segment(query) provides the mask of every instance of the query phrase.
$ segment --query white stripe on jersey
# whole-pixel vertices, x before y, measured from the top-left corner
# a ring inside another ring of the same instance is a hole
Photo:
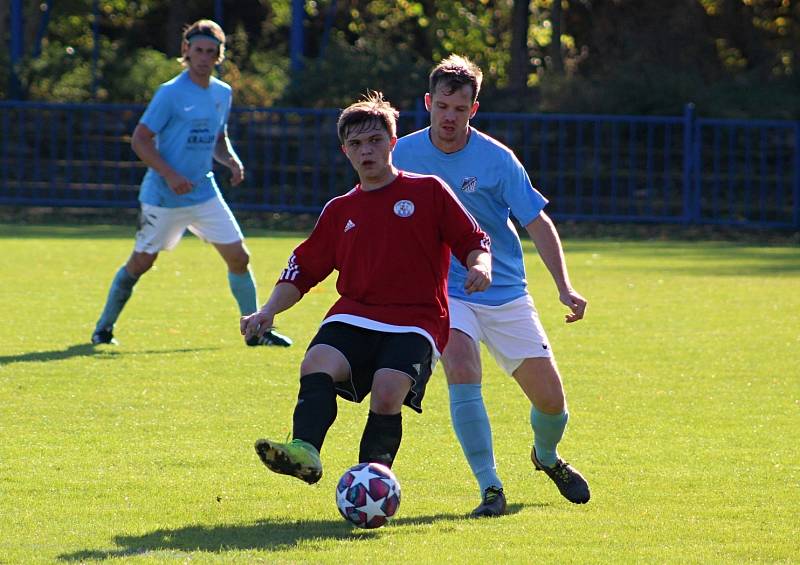
[[[289,259],[287,267],[282,271],[278,280],[294,281],[299,274],[299,267],[296,262],[296,256],[293,254]]]

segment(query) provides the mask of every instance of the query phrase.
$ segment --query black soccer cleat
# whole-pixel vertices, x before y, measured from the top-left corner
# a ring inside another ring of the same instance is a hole
[[[531,459],[536,469],[545,473],[556,485],[563,496],[572,503],[579,504],[587,503],[590,499],[590,490],[587,482],[579,472],[560,458],[557,458],[556,463],[553,467],[547,467],[538,460],[536,456],[535,446],[531,453]]]
[[[502,488],[492,486],[485,488],[482,503],[471,512],[470,517],[493,517],[505,514],[506,510],[506,499]]]
[[[291,346],[293,342],[291,338],[278,333],[273,330],[269,330],[262,336],[255,335],[245,341],[248,346],[276,346],[287,347]]]
[[[118,345],[118,341],[114,337],[112,332],[110,328],[102,328],[104,329],[97,330],[92,334],[91,341],[92,345],[100,345],[105,344]]]

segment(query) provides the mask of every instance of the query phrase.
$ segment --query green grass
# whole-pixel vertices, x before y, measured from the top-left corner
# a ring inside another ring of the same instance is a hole
[[[142,280],[116,329],[121,346],[94,348],[86,344],[115,270],[131,252],[133,229],[110,227],[27,227],[0,225],[0,313],[0,563],[112,561],[246,563],[534,563],[685,563],[798,562],[800,558],[800,323],[800,249],[792,247],[707,243],[565,241],[573,282],[591,301],[586,320],[567,326],[553,286],[530,245],[526,246],[530,284],[564,375],[572,417],[561,453],[589,478],[594,496],[587,506],[570,506],[529,462],[528,406],[517,386],[486,357],[485,394],[492,419],[498,465],[509,497],[509,515],[495,520],[469,520],[464,517],[478,502],[478,492],[450,427],[446,387],[440,366],[429,384],[423,416],[405,411],[404,442],[394,469],[404,489],[400,513],[388,527],[373,531],[353,531],[336,512],[333,488],[340,472],[355,462],[367,407],[343,402],[322,453],[326,474],[315,487],[267,472],[251,448],[257,437],[283,438],[290,432],[300,359],[336,291],[330,279],[277,321],[298,344],[290,349],[245,348],[238,333],[238,313],[228,290],[223,264],[210,247],[189,236]],[[301,234],[255,235],[248,240],[263,300]]]

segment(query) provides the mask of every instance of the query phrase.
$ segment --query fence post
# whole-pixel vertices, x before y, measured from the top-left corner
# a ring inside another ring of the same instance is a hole
[[[305,3],[301,0],[292,0],[291,5],[290,46],[290,71],[300,71],[303,67],[303,58],[305,53],[304,49],[305,41],[304,33]]]
[[[19,100],[23,98],[21,82],[18,75],[19,65],[24,53],[24,43],[23,2],[20,0],[12,0],[10,6],[10,47],[9,52],[10,56],[9,89],[10,98],[14,100]],[[6,17],[4,13],[2,17]]]
[[[99,19],[100,17],[99,4],[98,0],[94,0],[92,4],[92,49],[91,72],[92,81],[91,84],[92,101],[97,101],[98,77],[99,45],[100,41],[99,34]]]
[[[693,103],[687,103],[684,109],[684,130],[683,149],[684,153],[683,168],[683,223],[690,224],[697,220],[697,212],[694,202],[693,194],[694,178],[698,173],[695,161],[695,144],[700,142],[695,137],[695,107]]]
[[[417,97],[415,104],[414,119],[414,131],[418,131],[424,127],[425,108],[421,98]]]
[[[793,222],[795,228],[800,228],[800,121],[795,121],[795,127],[794,160],[793,194]]]

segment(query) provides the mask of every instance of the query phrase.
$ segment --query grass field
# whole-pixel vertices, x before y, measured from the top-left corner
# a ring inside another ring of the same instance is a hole
[[[298,342],[291,349],[245,348],[238,333],[238,313],[227,289],[224,267],[212,249],[189,236],[140,282],[117,327],[118,348],[86,345],[114,272],[131,250],[133,229],[112,227],[31,227],[0,225],[0,313],[0,563],[54,563],[117,560],[134,563],[557,563],[800,563],[800,248],[713,243],[565,241],[573,282],[590,301],[587,319],[567,327],[553,287],[530,244],[526,247],[531,287],[564,375],[572,418],[560,453],[589,479],[594,497],[587,506],[571,506],[529,462],[530,434],[527,403],[514,384],[486,357],[485,394],[493,426],[497,459],[509,501],[509,515],[493,520],[469,520],[464,517],[479,502],[477,489],[450,428],[446,387],[440,366],[429,384],[423,416],[405,411],[403,445],[394,469],[404,490],[397,519],[381,530],[354,531],[338,515],[333,498],[336,478],[355,461],[367,406],[342,402],[323,451],[326,474],[315,487],[266,471],[251,448],[257,437],[283,438],[290,433],[300,359],[335,291],[331,278],[278,320],[279,328]],[[248,239],[263,300],[299,236],[255,234]]]

